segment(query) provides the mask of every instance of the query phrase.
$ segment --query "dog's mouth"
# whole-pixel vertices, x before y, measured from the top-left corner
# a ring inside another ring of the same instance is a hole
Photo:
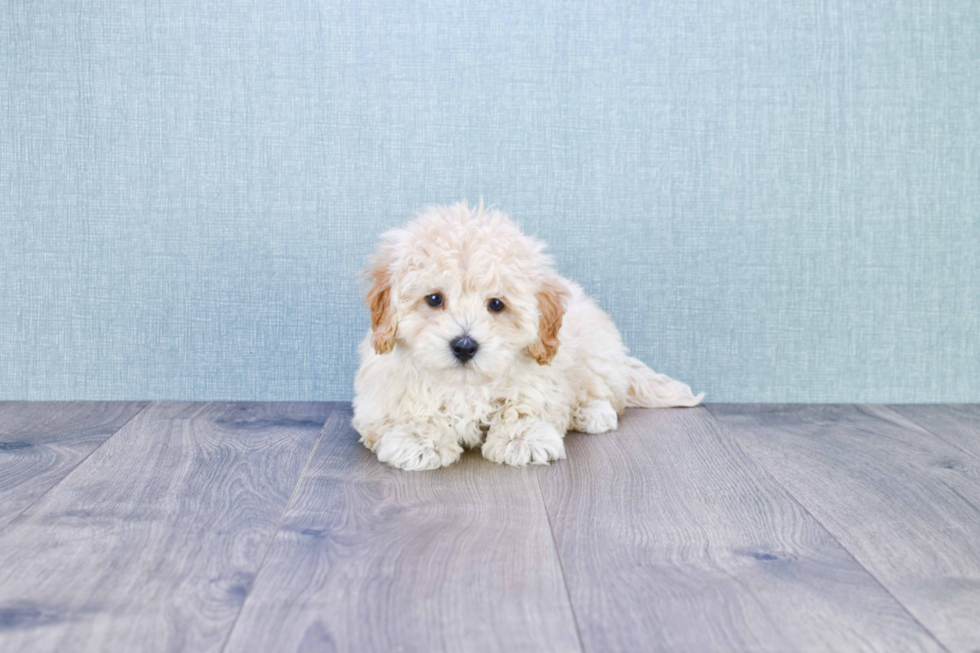
[[[478,366],[471,360],[464,362],[455,361],[450,369],[454,371],[454,375],[459,383],[469,385],[473,384],[486,383],[492,380],[493,376]]]

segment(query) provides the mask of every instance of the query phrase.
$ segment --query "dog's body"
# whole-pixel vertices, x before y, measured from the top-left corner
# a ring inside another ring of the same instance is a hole
[[[524,235],[503,213],[460,205],[429,209],[405,228],[384,234],[370,273],[373,283],[366,299],[372,310],[372,330],[361,344],[361,365],[355,381],[354,425],[364,443],[382,461],[407,470],[431,469],[455,463],[463,449],[482,445],[482,454],[493,462],[522,465],[564,458],[563,434],[570,429],[592,434],[614,430],[625,407],[693,406],[700,402],[687,385],[656,373],[629,355],[612,320],[575,284],[554,274],[542,244]]]

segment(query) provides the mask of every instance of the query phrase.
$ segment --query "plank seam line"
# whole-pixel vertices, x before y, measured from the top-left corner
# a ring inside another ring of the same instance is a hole
[[[940,639],[915,616],[905,604],[896,597],[882,582],[877,576],[857,559],[851,550],[846,547],[831,530],[826,527],[799,499],[774,476],[770,472],[767,467],[752,455],[741,443],[733,431],[713,413],[710,405],[705,405],[707,411],[722,433],[727,433],[734,445],[783,491],[801,510],[818,524],[823,531],[838,544],[845,553],[889,596],[893,599],[900,608],[933,639],[943,651],[951,652]],[[857,404],[844,404],[858,408]]]
[[[9,527],[17,524],[19,519],[31,508],[56,487],[60,486],[69,477],[87,460],[113,438],[142,413],[154,402],[152,401],[146,401],[142,407],[107,437],[96,447],[75,464],[65,475],[49,487],[15,515],[7,524],[0,528],[0,533]]]
[[[568,583],[560,553],[558,549],[550,514],[541,487],[539,473],[535,469],[534,472],[535,483],[538,489],[541,502],[541,506],[545,514],[556,559],[558,563],[563,585],[568,603],[580,651],[585,652],[585,647],[582,639],[574,604],[573,604]]]
[[[889,405],[883,404],[877,404],[876,406],[884,410],[888,413],[892,415],[908,422],[944,443],[956,449],[966,455],[980,461],[980,455],[964,448],[956,442],[948,439],[941,435],[926,424],[910,416],[908,416],[893,409]]]
[[[271,536],[267,547],[251,581],[227,634],[219,653],[224,653],[230,641],[232,635],[259,576],[273,547],[286,515],[293,502],[312,461],[314,455],[321,441],[336,407],[336,402],[331,402],[329,411],[322,427],[294,487],[289,499]]]

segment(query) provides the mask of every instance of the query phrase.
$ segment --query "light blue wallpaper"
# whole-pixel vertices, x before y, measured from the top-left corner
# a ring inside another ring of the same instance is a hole
[[[358,273],[376,235],[427,204],[484,198],[548,241],[563,273],[581,282],[617,320],[632,350],[658,370],[680,377],[714,401],[980,401],[980,10],[974,0],[642,2],[393,2],[275,2],[0,0],[0,399],[349,399],[357,343],[367,325]]]

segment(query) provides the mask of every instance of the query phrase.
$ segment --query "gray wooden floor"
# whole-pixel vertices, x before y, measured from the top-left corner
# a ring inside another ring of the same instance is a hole
[[[410,474],[380,465],[356,440],[347,403],[0,403],[0,651],[590,651],[979,651],[980,647],[980,406],[716,405],[695,409],[628,411],[617,433],[567,436],[568,460],[550,466],[519,469],[496,466],[471,453],[451,469]]]

